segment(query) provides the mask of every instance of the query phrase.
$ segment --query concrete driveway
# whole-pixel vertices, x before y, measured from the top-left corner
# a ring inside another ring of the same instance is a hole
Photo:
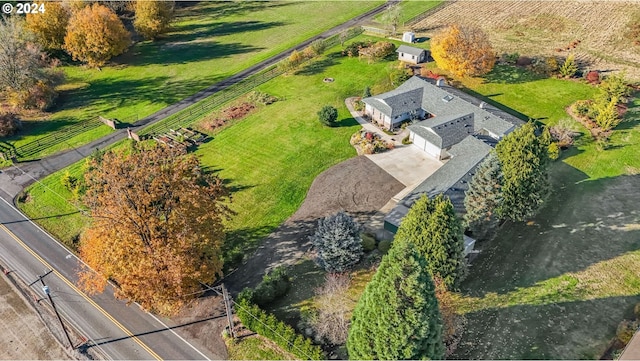
[[[376,154],[366,156],[380,167],[407,187],[410,191],[441,167],[444,163],[429,156],[425,153],[412,145],[404,145],[387,152]]]

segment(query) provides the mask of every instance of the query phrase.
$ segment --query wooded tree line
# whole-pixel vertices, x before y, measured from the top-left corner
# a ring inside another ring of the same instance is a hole
[[[69,54],[74,60],[81,61],[92,67],[100,67],[113,57],[121,54],[131,45],[131,35],[120,18],[113,9],[114,5],[110,2],[63,1],[65,2],[46,2],[44,13],[28,14],[23,18],[17,15],[3,16],[0,20],[0,91],[13,107],[24,109],[45,109],[51,106],[56,96],[55,86],[62,81],[62,75],[54,69],[60,62],[50,58],[60,56],[63,51]],[[145,38],[153,39],[166,32],[173,15],[174,1],[145,0],[145,1],[126,2],[128,11],[135,13],[133,25],[137,32]]]

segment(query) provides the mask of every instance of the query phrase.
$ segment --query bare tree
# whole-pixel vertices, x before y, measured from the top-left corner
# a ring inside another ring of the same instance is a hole
[[[351,312],[355,304],[353,300],[349,298],[346,292],[350,283],[350,278],[348,274],[328,274],[325,278],[325,283],[320,287],[314,290],[317,298],[318,316],[313,325],[316,334],[332,344],[336,345],[345,343],[347,338]]]
[[[0,20],[0,86],[1,90],[22,91],[30,87],[40,78],[41,68],[42,53],[35,45],[30,43],[29,33],[24,30],[23,21],[16,17],[2,17]]]
[[[391,35],[395,35],[401,19],[402,11],[398,3],[389,4],[386,9],[382,16],[381,21],[391,29],[392,33]]]

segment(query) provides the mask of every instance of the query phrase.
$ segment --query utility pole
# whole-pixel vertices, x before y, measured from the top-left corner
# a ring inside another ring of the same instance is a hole
[[[223,296],[223,300],[225,305],[225,311],[228,323],[228,327],[231,337],[235,339],[235,334],[233,324],[233,316],[231,306],[231,298],[227,291],[226,287],[222,283],[220,286],[212,287],[200,281],[201,284],[209,290],[213,291],[217,294]]]
[[[71,349],[75,349],[69,335],[64,325],[62,318],[58,312],[54,302],[50,294],[50,290],[48,286],[44,282],[44,277],[53,272],[50,270],[42,275],[38,276],[38,279],[30,284],[29,286],[31,286],[37,282],[40,281],[42,285],[42,290],[47,296],[61,325],[62,328],[71,348]]]

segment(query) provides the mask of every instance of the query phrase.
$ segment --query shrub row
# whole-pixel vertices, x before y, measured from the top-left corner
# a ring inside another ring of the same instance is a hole
[[[245,327],[273,341],[277,344],[284,350],[303,360],[322,360],[326,358],[322,350],[319,346],[312,344],[311,340],[301,335],[296,333],[292,327],[277,319],[273,314],[269,314],[245,298],[241,298],[236,308],[236,314]]]
[[[254,289],[246,288],[241,292],[240,297],[248,299],[249,301],[258,305],[263,306],[286,294],[290,288],[290,279],[285,268],[280,266],[264,276],[262,282]]]

